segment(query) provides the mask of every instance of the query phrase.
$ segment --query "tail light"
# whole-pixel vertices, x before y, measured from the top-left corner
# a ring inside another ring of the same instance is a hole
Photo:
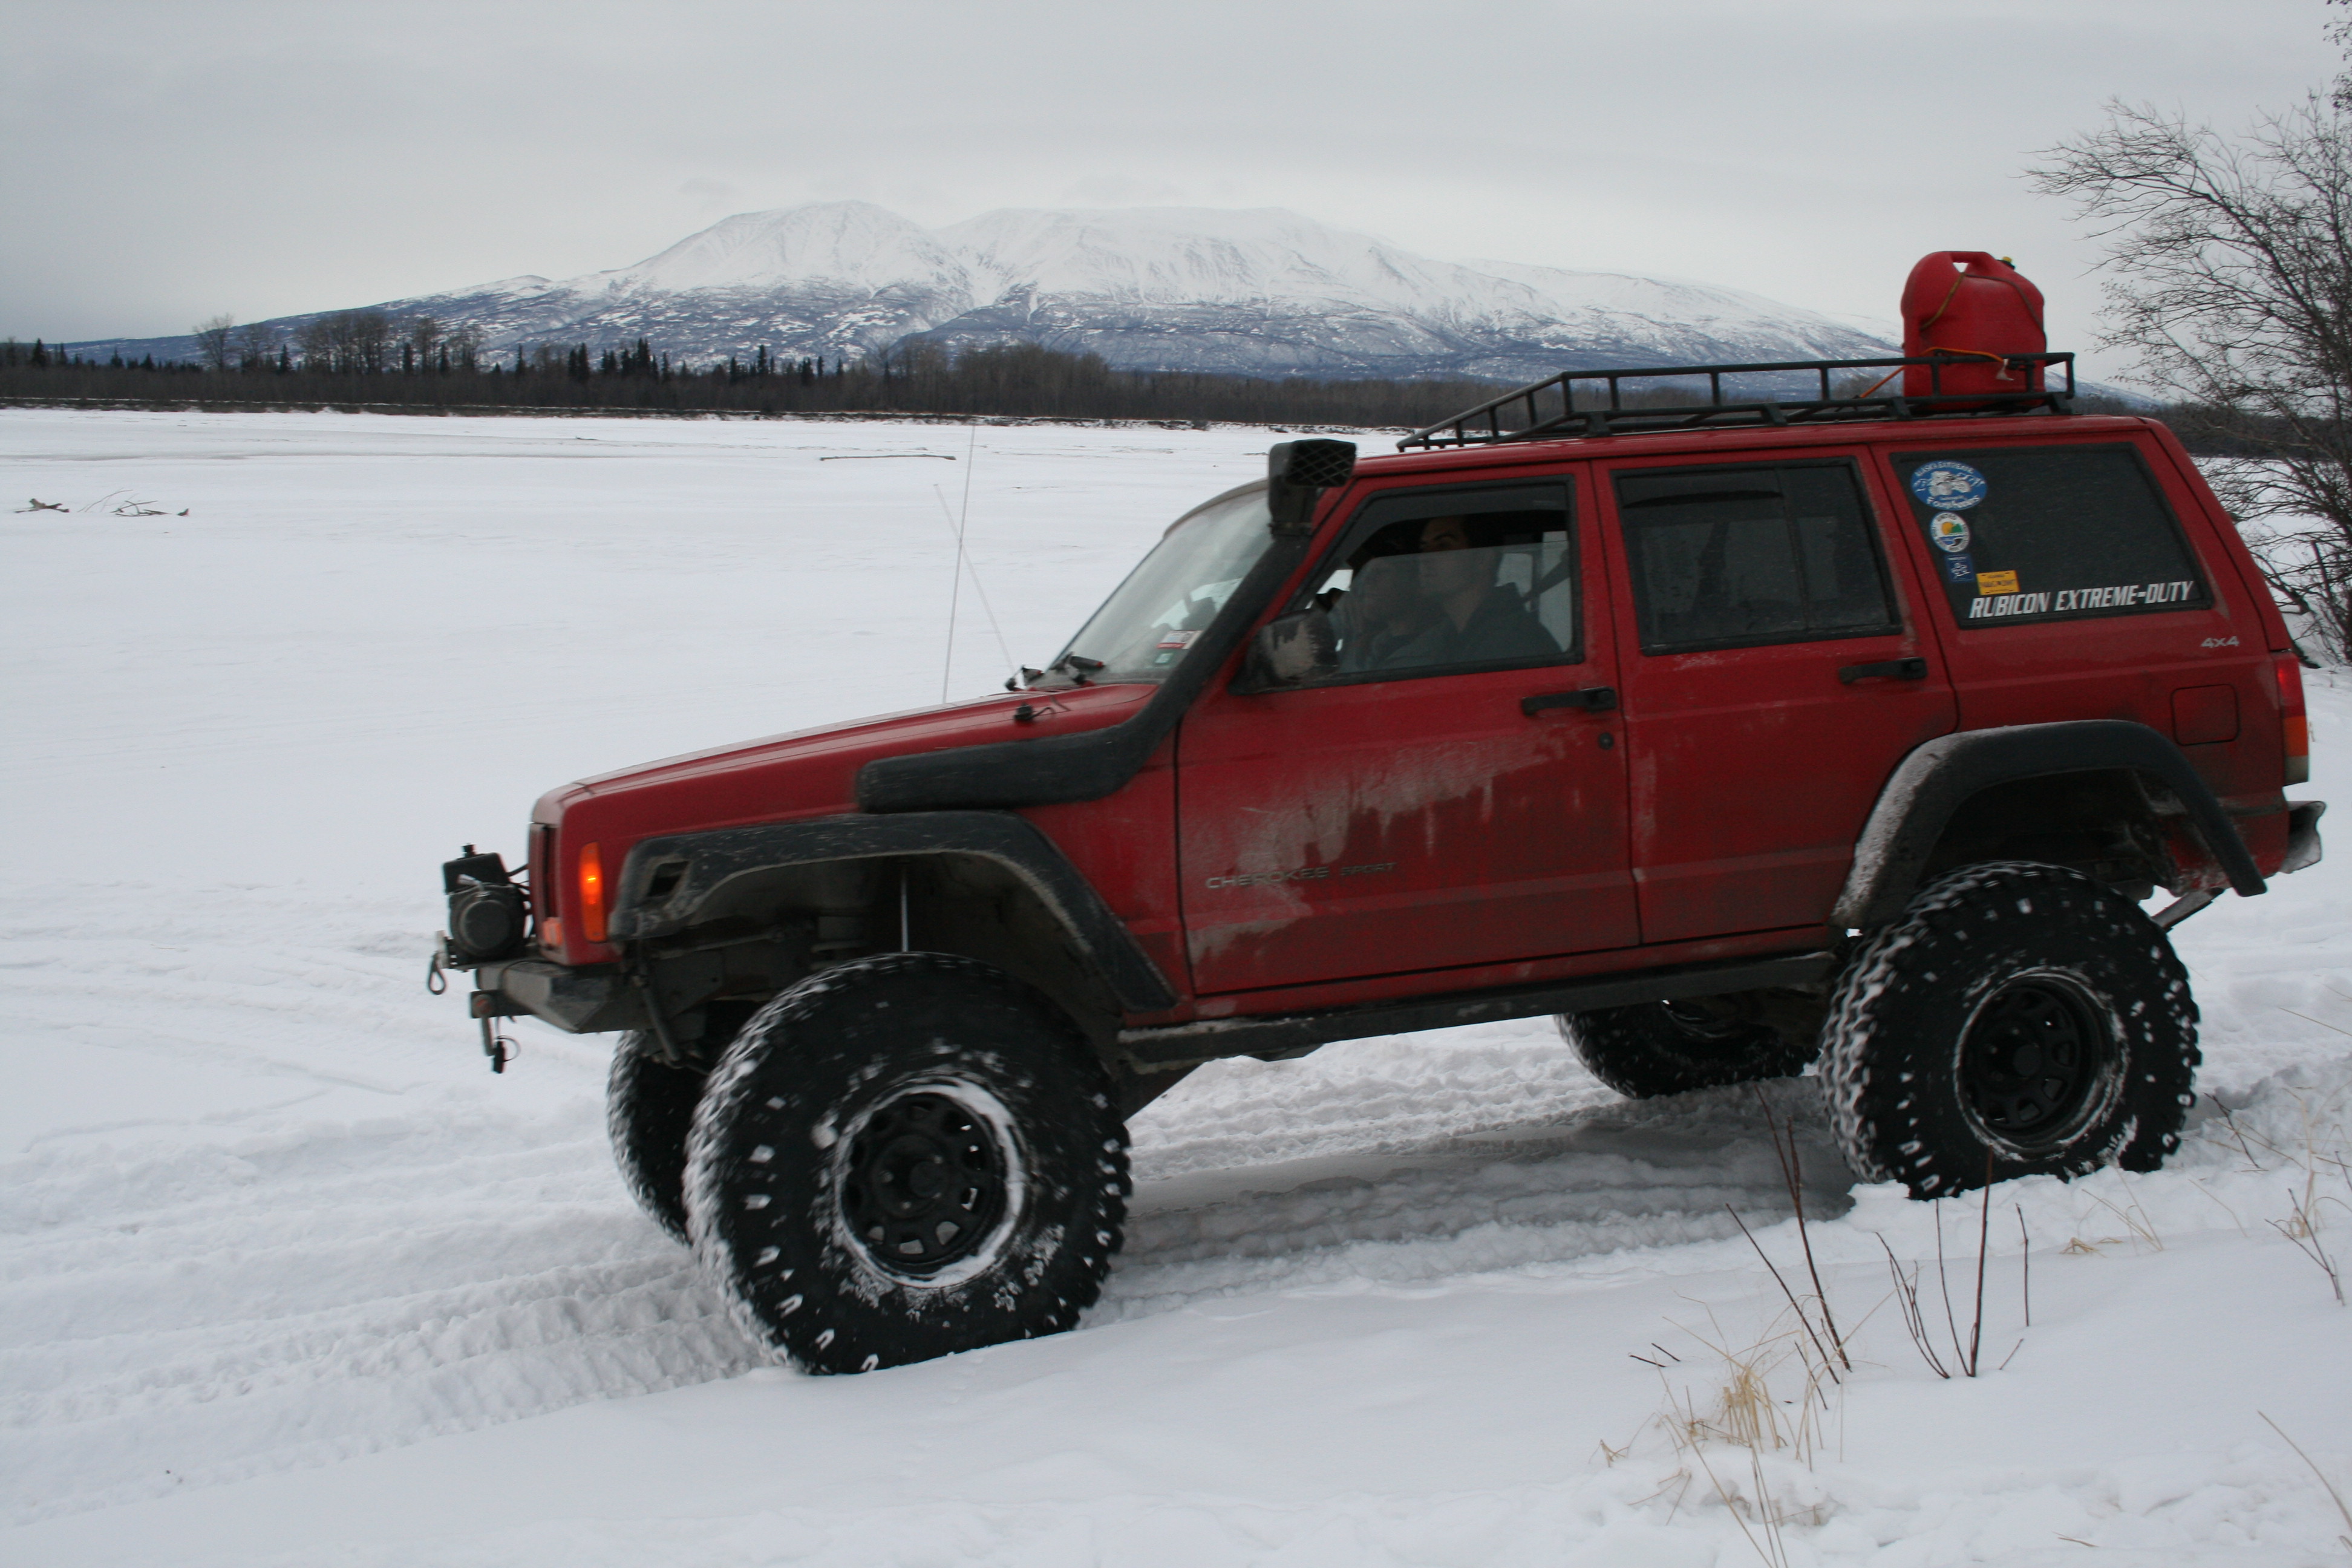
[[[2310,777],[2308,720],[2298,657],[2291,652],[2273,655],[2273,665],[2280,695],[2283,720],[2284,763],[2284,784],[2291,785],[2307,783]]]
[[[607,933],[605,887],[599,844],[590,843],[582,847],[577,862],[578,892],[578,916],[583,939],[591,943],[603,943]]]

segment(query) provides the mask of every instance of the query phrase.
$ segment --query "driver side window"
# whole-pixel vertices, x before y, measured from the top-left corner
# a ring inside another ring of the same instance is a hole
[[[1275,626],[1270,673],[1276,685],[1301,685],[1377,680],[1581,660],[1575,550],[1567,485],[1554,481],[1501,487],[1386,492],[1368,503],[1314,574],[1307,596]]]

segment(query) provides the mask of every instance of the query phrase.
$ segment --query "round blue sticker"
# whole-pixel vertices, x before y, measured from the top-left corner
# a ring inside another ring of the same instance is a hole
[[[1947,510],[1965,510],[1985,500],[1989,485],[1982,473],[1966,463],[1939,459],[1923,464],[1911,474],[1910,488],[1921,504]]]

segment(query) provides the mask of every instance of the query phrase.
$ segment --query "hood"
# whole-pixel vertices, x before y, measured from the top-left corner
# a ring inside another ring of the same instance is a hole
[[[1101,729],[1132,717],[1158,688],[1147,683],[1005,694],[941,707],[877,717],[704,751],[593,776],[548,792],[532,809],[533,825],[554,828],[560,908],[573,901],[580,848],[593,842],[605,875],[616,876],[631,847],[646,837],[857,812],[855,779],[865,763],[879,758],[1006,742],[1018,742]],[[567,963],[604,963],[617,955],[607,945],[585,943],[567,921],[561,955]],[[1025,706],[1033,718],[1015,717]]]

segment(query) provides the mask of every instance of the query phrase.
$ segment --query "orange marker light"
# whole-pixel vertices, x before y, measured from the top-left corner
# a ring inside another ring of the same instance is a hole
[[[606,913],[604,882],[602,869],[600,846],[594,842],[583,847],[578,858],[579,915],[583,938],[590,942],[602,943],[606,938]]]

